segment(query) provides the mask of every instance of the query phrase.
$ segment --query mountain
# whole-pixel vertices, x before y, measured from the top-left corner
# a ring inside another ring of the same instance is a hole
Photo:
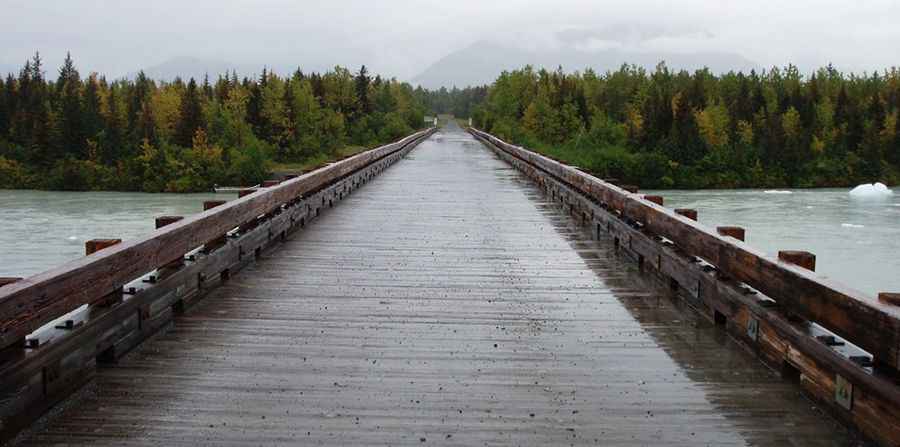
[[[567,71],[582,70],[589,67],[600,73],[618,68],[624,63],[633,64],[653,70],[660,61],[665,61],[668,68],[693,70],[706,67],[715,73],[720,73],[735,70],[747,71],[761,67],[736,53],[702,52],[688,53],[632,52],[617,50],[605,50],[589,51],[567,48],[552,50],[523,50],[487,41],[479,41],[472,45],[443,57],[412,79],[412,83],[431,89],[443,87],[481,85],[493,82],[502,71],[520,68],[529,65],[551,69],[561,66]]]
[[[187,80],[192,77],[201,81],[207,73],[211,80],[215,80],[220,74],[229,73],[236,71],[239,77],[249,76],[262,71],[262,67],[250,66],[246,64],[235,64],[220,60],[189,57],[177,57],[143,69],[146,76],[152,79],[170,81],[177,77]],[[137,71],[126,75],[132,79],[137,75]]]

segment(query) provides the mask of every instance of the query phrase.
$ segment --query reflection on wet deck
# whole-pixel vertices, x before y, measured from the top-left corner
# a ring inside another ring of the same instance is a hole
[[[630,263],[617,259],[609,240],[594,241],[553,205],[530,182],[458,129],[440,132],[261,262],[254,264],[176,321],[176,326],[114,366],[100,370],[94,386],[26,439],[25,443],[201,445],[205,444],[452,445],[848,445],[847,431],[817,411],[794,385],[782,381],[707,322],[668,298],[666,291],[646,282]]]

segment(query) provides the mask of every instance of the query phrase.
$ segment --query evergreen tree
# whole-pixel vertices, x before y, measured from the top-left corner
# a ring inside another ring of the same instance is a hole
[[[122,112],[120,108],[120,98],[118,85],[114,84],[110,87],[107,99],[106,113],[104,118],[105,126],[102,137],[101,147],[102,153],[101,157],[106,164],[112,165],[117,161],[128,156],[134,156],[126,147],[127,144],[125,139],[126,125],[123,121]]]
[[[152,82],[148,79],[143,71],[140,71],[137,76],[132,87],[127,90],[128,94],[126,117],[127,130],[131,140],[131,144],[137,146],[141,144],[144,137],[147,133],[147,129],[138,129],[140,117],[145,108],[145,103],[148,102],[152,93]]]
[[[104,126],[100,93],[101,86],[94,73],[86,79],[84,89],[83,99],[82,103],[83,107],[83,130],[85,138],[89,139],[96,142],[98,137]]]
[[[9,103],[8,98],[14,95],[14,93],[7,93],[7,83],[4,83],[2,79],[0,79],[0,141],[4,140],[7,136],[9,124],[10,116],[12,112],[9,108]]]
[[[174,136],[174,142],[183,147],[192,147],[193,143],[193,138],[197,130],[204,127],[203,113],[201,99],[195,80],[191,78],[181,98],[181,103],[179,117]]]
[[[54,135],[57,140],[54,144],[56,148],[54,152],[57,156],[70,156],[81,159],[86,157],[86,136],[83,121],[84,117],[82,108],[81,89],[81,81],[79,73],[70,54],[68,54],[60,71],[56,86],[58,102],[55,112],[56,119],[55,121],[56,127]]]
[[[370,113],[371,107],[369,97],[369,87],[371,80],[365,65],[362,65],[354,80],[356,96],[358,100],[358,106],[357,115],[361,116]]]

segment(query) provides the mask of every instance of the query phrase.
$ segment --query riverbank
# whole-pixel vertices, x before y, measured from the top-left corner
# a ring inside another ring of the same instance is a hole
[[[163,159],[172,158],[162,163],[172,169],[159,171],[171,179],[164,181],[146,179],[153,174],[144,171],[143,158],[110,166],[88,160],[69,159],[58,162],[50,169],[32,167],[0,156],[0,189],[14,190],[139,192],[152,193],[200,193],[213,191],[215,184],[242,186],[257,184],[267,179],[302,174],[370,149],[366,146],[349,145],[327,152],[318,152],[299,162],[274,162],[264,156],[254,156],[248,159],[236,154],[223,161],[221,156],[216,159],[199,156],[193,149],[187,149],[189,155],[182,157],[173,154],[163,155]],[[178,170],[180,174],[172,175],[172,170]],[[221,155],[221,149],[212,155]],[[201,162],[204,166],[194,166]]]

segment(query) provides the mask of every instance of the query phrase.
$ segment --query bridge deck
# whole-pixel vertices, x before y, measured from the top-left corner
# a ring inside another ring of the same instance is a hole
[[[115,365],[101,370],[94,384],[24,438],[24,443],[201,445],[290,444],[516,444],[847,445],[849,434],[798,394],[798,390],[758,364],[718,331],[644,281],[629,263],[617,259],[608,240],[594,241],[546,199],[536,187],[456,128],[439,133],[270,255],[237,275],[178,320],[174,327]]]

